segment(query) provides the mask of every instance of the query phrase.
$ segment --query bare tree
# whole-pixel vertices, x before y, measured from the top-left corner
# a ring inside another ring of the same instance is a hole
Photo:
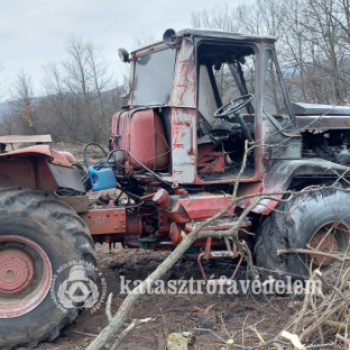
[[[11,110],[6,110],[2,112],[1,113],[1,123],[0,121],[1,133],[3,135],[9,135],[13,134],[13,131],[16,130],[16,125],[13,119],[13,114],[9,111]]]
[[[151,28],[147,27],[146,27],[138,33],[133,37],[134,45],[135,49],[140,47],[145,46],[151,43],[156,41],[157,37],[155,33]]]
[[[299,101],[333,104],[338,103],[345,104],[349,102],[350,60],[349,50],[350,40],[350,19],[349,0],[309,0],[305,1],[297,0],[288,0],[283,2],[275,0],[255,0],[251,3],[234,6],[225,5],[195,12],[192,15],[191,22],[194,27],[205,27],[252,34],[273,35],[278,39],[276,47],[288,91],[292,99]],[[274,96],[279,95],[276,90]]]
[[[37,134],[37,122],[38,116],[36,106],[36,101],[34,93],[32,79],[25,71],[21,70],[18,74],[10,89],[11,93],[11,97],[12,101],[9,102],[9,112],[12,116],[8,115],[8,118],[10,118],[17,124],[17,128],[19,132],[26,134]]]
[[[237,15],[236,8],[230,6],[226,4],[222,4],[224,5],[215,6],[209,10],[205,9],[198,11],[192,13],[191,18],[191,23],[194,28],[210,28],[219,29],[230,32],[240,32],[239,24],[236,19]]]
[[[5,88],[4,84],[5,85],[4,71],[4,67],[0,62],[0,103],[3,99],[3,97]]]
[[[65,74],[65,83],[71,94],[78,94],[77,96],[81,97],[80,109],[80,113],[82,113],[83,119],[88,126],[85,130],[85,132],[92,141],[97,141],[97,132],[94,121],[93,98],[94,100],[92,86],[94,84],[93,79],[93,74],[92,69],[86,48],[86,45],[83,39],[77,39],[73,37],[68,43],[66,47],[66,50],[69,56],[63,63]]]
[[[43,82],[47,95],[42,103],[50,114],[52,122],[55,126],[56,141],[74,141],[83,143],[93,141],[107,140],[112,116],[119,107],[120,91],[118,84],[113,81],[110,72],[110,66],[103,54],[103,48],[87,40],[72,38],[67,44],[66,49],[68,56],[61,64],[53,63],[47,65],[43,68],[44,74]]]
[[[111,77],[108,72],[109,67],[109,63],[102,54],[103,48],[95,45],[90,41],[86,43],[86,48],[88,59],[89,65],[91,69],[94,90],[97,96],[99,102],[101,113],[103,118],[106,118],[103,100],[102,95],[103,91],[110,87]]]

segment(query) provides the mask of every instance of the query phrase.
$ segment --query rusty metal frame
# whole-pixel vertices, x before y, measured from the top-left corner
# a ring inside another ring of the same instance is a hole
[[[256,125],[255,138],[257,141],[258,147],[263,145],[264,136],[262,130],[262,113],[261,98],[263,90],[262,83],[262,59],[264,43],[248,42],[248,41],[243,44],[252,48],[256,52],[255,67],[256,94],[255,117]],[[255,170],[253,175],[248,177],[243,175],[240,182],[253,182],[262,180],[263,176],[263,151],[260,147],[255,148]],[[195,52],[197,75],[199,67],[198,62],[198,48],[201,43],[224,43],[222,44],[233,43],[242,44],[242,42],[234,39],[215,39],[215,41],[205,38],[198,38],[196,37],[194,41],[195,47]],[[229,183],[233,181],[235,177],[231,178],[208,181],[202,180],[199,176],[197,168],[194,183],[203,185],[206,184],[212,184]],[[196,113],[198,108],[198,100],[199,86],[197,78],[196,91],[196,99],[197,103],[196,108]]]
[[[113,234],[127,234],[127,217],[125,208],[108,208],[106,209],[94,209],[90,210],[86,213],[79,215],[88,227],[92,235]]]
[[[8,144],[21,143],[51,143],[53,142],[51,136],[52,135],[7,135],[5,136],[0,136],[0,143]]]
[[[211,251],[212,237],[208,237],[206,241],[205,252],[198,255],[197,261],[204,280],[214,284],[225,284],[229,283],[229,281],[233,280],[236,275],[241,264],[243,259],[243,255],[238,251],[236,246],[234,244],[234,249],[232,252],[231,247],[226,251]],[[225,258],[234,259],[238,257],[240,255],[240,259],[238,262],[234,271],[230,278],[226,279],[208,279],[205,273],[201,262],[202,258],[206,260],[212,259]],[[228,241],[225,240],[226,246]]]

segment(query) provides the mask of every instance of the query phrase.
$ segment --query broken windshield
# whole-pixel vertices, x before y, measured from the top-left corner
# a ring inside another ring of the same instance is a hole
[[[170,48],[163,50],[142,55],[136,58],[134,76],[132,102],[133,106],[142,106],[163,105],[169,102],[174,75],[176,51]]]

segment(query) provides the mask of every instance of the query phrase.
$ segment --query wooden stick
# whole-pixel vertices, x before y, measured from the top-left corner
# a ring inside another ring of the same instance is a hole
[[[324,283],[332,289],[339,295],[350,305],[350,301],[339,289],[332,285],[333,284],[327,281],[322,275],[322,274],[319,270],[315,270],[315,272]]]
[[[341,340],[345,343],[349,345],[350,345],[350,339],[344,337],[339,334],[336,334],[336,337]]]
[[[288,254],[308,254],[319,255],[331,258],[343,262],[350,261],[350,256],[343,256],[343,257],[338,255],[327,253],[319,251],[310,250],[306,249],[280,249],[278,250],[277,251],[277,255]]]
[[[111,305],[112,301],[113,293],[110,293],[106,304],[106,314],[109,322],[111,322],[113,317],[112,316],[111,309]]]
[[[145,319],[140,320],[134,319],[132,322],[118,337],[114,343],[110,348],[110,350],[114,350],[118,349],[118,348],[124,340],[135,328],[145,324],[151,321],[153,321],[156,319],[147,318]]]

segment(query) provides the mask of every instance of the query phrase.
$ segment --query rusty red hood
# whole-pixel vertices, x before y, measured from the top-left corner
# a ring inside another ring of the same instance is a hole
[[[50,146],[46,145],[36,145],[5,153],[0,154],[0,157],[19,156],[26,156],[24,157],[33,156],[38,156],[42,155],[48,157],[49,162],[56,164],[69,167],[72,167],[71,163],[73,163],[76,161],[74,157],[71,153],[67,152],[60,152],[53,150]]]

